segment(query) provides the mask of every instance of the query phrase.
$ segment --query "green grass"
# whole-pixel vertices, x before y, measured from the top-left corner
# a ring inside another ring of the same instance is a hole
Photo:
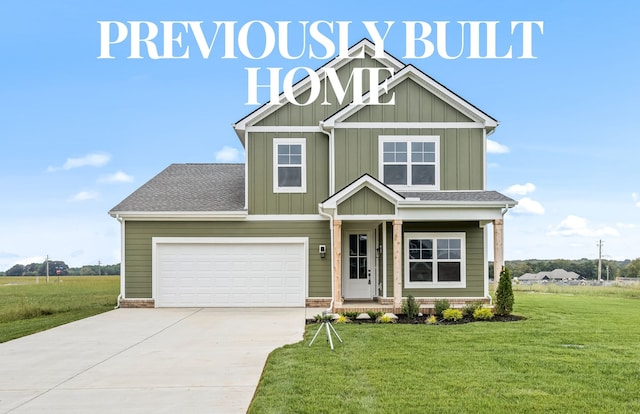
[[[0,343],[37,332],[113,309],[116,304],[119,291],[119,276],[92,276],[88,277],[74,276],[72,277],[60,277],[60,284],[57,277],[51,277],[47,285],[45,277],[40,277],[37,285],[35,277],[0,277]]]
[[[609,413],[640,412],[640,303],[632,293],[614,294],[607,289],[600,297],[591,289],[581,291],[570,289],[564,293],[516,292],[515,314],[526,316],[526,320],[515,322],[479,322],[462,325],[340,325],[336,327],[344,341],[332,353],[323,335],[309,348],[309,342],[317,327],[309,324],[303,342],[277,349],[270,356],[249,412],[254,413],[512,413]]]

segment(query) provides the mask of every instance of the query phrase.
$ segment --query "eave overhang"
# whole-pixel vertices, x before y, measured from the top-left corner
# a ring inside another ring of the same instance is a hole
[[[112,217],[119,219],[129,220],[152,221],[166,220],[185,221],[198,221],[202,220],[213,221],[233,221],[246,219],[249,213],[245,210],[240,211],[155,211],[151,212],[147,211],[110,211],[108,214]]]

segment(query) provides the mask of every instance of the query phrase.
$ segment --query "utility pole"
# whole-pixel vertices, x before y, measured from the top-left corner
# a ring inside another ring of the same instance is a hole
[[[601,240],[600,239],[597,245],[599,249],[598,262],[598,270],[597,274],[598,278],[598,282],[601,282],[602,280],[602,249],[603,241]]]

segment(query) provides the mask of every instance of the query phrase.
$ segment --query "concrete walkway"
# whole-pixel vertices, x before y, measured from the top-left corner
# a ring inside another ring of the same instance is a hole
[[[0,413],[245,413],[250,403],[268,355],[274,348],[301,340],[304,328],[305,308],[292,309],[119,309],[26,337],[0,344]]]

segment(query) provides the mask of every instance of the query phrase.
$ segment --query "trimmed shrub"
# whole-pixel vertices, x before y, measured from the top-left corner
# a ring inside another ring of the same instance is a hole
[[[509,269],[504,267],[500,273],[500,277],[495,300],[495,314],[503,316],[510,315],[513,309],[514,300],[514,296],[512,288],[512,282]]]
[[[479,309],[483,308],[484,305],[483,302],[477,301],[473,302],[470,302],[465,305],[462,310],[463,314],[465,317],[469,317],[473,316],[475,311]]]
[[[378,318],[377,319],[376,321],[379,323],[394,323],[397,321],[394,319],[389,315],[384,314]]]
[[[493,319],[494,315],[492,310],[488,308],[478,308],[480,309],[476,309],[473,313],[473,318],[477,320],[488,320]]]
[[[403,302],[401,311],[406,315],[408,319],[414,319],[418,316],[420,307],[413,295],[408,295],[406,300]]]
[[[425,323],[430,324],[435,324],[437,323],[437,319],[435,315],[430,315],[425,321]]]
[[[434,302],[434,312],[436,316],[442,316],[444,311],[450,308],[450,304],[448,300],[446,299],[439,299]]]
[[[463,315],[462,316],[462,311],[458,309],[447,309],[443,311],[442,315],[445,320],[452,321],[457,321],[462,319]]]
[[[384,314],[383,312],[379,311],[367,311],[368,316],[372,319],[370,320],[376,320]]]
[[[335,321],[335,323],[350,323],[351,321],[351,319],[347,316],[343,314],[341,314]]]
[[[352,319],[356,318],[359,314],[359,312],[345,312],[344,315],[348,318]]]

